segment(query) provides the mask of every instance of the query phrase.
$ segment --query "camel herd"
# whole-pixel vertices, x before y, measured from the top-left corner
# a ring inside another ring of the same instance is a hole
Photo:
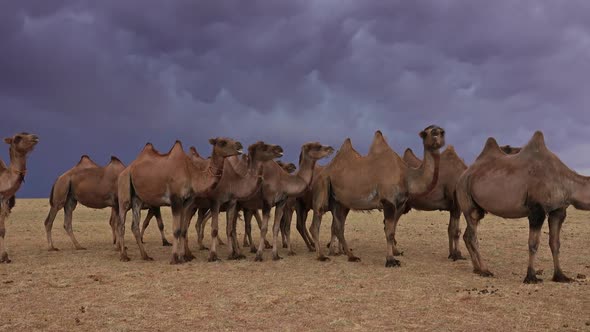
[[[125,226],[127,215],[131,209],[131,229],[143,260],[152,260],[143,244],[143,235],[152,218],[156,218],[164,246],[172,246],[171,264],[177,264],[195,259],[188,243],[188,231],[194,215],[199,250],[208,250],[208,261],[218,261],[217,247],[223,243],[219,237],[219,212],[226,212],[226,236],[230,259],[243,259],[236,231],[237,216],[242,213],[246,224],[242,247],[250,247],[256,261],[262,261],[264,249],[272,249],[272,260],[279,260],[279,232],[282,246],[291,255],[296,254],[289,239],[292,216],[296,212],[296,227],[308,249],[315,252],[319,261],[329,260],[324,254],[319,235],[322,217],[327,211],[332,214],[331,240],[328,247],[331,255],[346,254],[349,261],[359,261],[347,244],[344,226],[350,210],[382,210],[387,249],[385,267],[399,266],[401,252],[396,246],[396,227],[401,216],[412,209],[429,211],[438,210],[450,211],[448,228],[449,258],[453,260],[464,259],[459,249],[460,215],[464,215],[467,225],[463,238],[470,255],[475,273],[484,276],[492,276],[479,252],[477,225],[487,212],[505,218],[529,218],[529,260],[525,283],[539,283],[534,265],[542,224],[548,218],[551,251],[554,263],[554,282],[572,281],[562,272],[559,262],[560,233],[568,205],[590,211],[590,178],[575,173],[546,147],[542,133],[537,131],[523,148],[500,147],[492,137],[488,139],[483,150],[471,166],[467,166],[451,146],[440,152],[445,143],[445,130],[437,126],[429,126],[419,133],[424,149],[422,161],[408,148],[401,158],[389,145],[380,131],[376,132],[367,155],[362,155],[355,150],[350,139],[346,139],[332,160],[324,167],[316,162],[332,154],[334,148],[315,142],[306,143],[301,148],[298,165],[279,162],[284,152],[280,146],[259,142],[250,145],[245,154],[241,143],[229,138],[213,138],[208,141],[212,146],[211,156],[205,159],[192,146],[187,154],[178,140],[166,154],[159,153],[149,142],[130,165],[126,166],[114,156],[103,168],[84,155],[76,165],[57,178],[50,192],[50,210],[45,221],[48,249],[56,252],[51,233],[54,220],[59,210],[64,209],[64,228],[76,249],[84,249],[76,239],[72,227],[73,212],[78,202],[85,206],[98,209],[111,208],[110,224],[114,243],[122,261],[130,261],[125,244]],[[10,147],[10,165],[6,166],[0,159],[0,263],[10,263],[4,242],[5,222],[15,202],[15,194],[26,177],[26,158],[40,140],[34,134],[20,133],[4,140]],[[166,239],[160,208],[168,205],[172,212],[172,244]],[[252,241],[251,228],[252,216],[258,223],[261,232],[258,246]],[[211,248],[203,245],[205,223],[211,219]],[[270,212],[275,208],[271,242],[267,240]],[[308,232],[306,221],[311,210],[314,217]],[[141,210],[147,210],[147,215],[140,229]]]

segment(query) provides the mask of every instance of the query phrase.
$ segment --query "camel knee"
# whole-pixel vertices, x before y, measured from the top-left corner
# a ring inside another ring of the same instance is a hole
[[[6,232],[5,228],[0,228],[0,238],[4,238],[6,233]]]
[[[181,236],[182,234],[182,230],[179,228],[178,228],[174,230],[173,234],[174,238],[178,240]]]
[[[164,224],[162,223],[158,223],[158,227],[160,231],[163,231],[164,229]]]

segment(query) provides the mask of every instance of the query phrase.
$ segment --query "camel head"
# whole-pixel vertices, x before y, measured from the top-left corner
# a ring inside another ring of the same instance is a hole
[[[6,138],[4,139],[5,143],[9,144],[11,150],[24,155],[32,151],[37,143],[40,141],[37,135],[27,133],[23,132],[15,135],[12,137]]]
[[[300,159],[304,155],[313,160],[318,160],[326,157],[332,154],[334,150],[331,146],[323,145],[318,142],[308,142],[302,146]]]
[[[423,141],[424,147],[426,150],[433,151],[439,149],[445,145],[445,130],[435,125],[431,125],[426,128],[422,131],[419,134]]]
[[[279,166],[288,173],[292,173],[295,172],[296,168],[296,165],[292,163],[285,163],[279,160],[276,161]]]
[[[278,145],[268,144],[262,141],[258,141],[248,147],[248,152],[252,159],[256,159],[260,161],[269,161],[283,156],[283,148]]]
[[[237,155],[244,153],[242,151],[243,147],[241,143],[235,140],[229,138],[219,137],[217,138],[213,138],[209,139],[209,143],[213,146],[213,153],[223,157],[227,157]]]

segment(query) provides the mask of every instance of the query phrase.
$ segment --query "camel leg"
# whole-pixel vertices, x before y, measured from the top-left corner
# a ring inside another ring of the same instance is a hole
[[[287,229],[286,231],[287,226],[287,222],[286,219],[289,212],[285,209],[283,212],[283,216],[281,220],[280,226],[281,242],[283,248],[288,248],[287,242],[288,242],[287,238],[286,237]]]
[[[226,230],[228,245],[231,253],[228,259],[233,260],[237,260],[246,259],[245,255],[242,254],[238,244],[236,229],[237,215],[237,205],[235,201],[233,201],[228,204],[226,211]]]
[[[119,209],[119,219],[117,225],[118,225],[117,230],[117,245],[119,249],[120,253],[120,261],[126,262],[130,260],[128,256],[126,251],[127,249],[124,242],[125,232],[125,225],[127,212],[130,208],[128,202],[120,202]]]
[[[312,252],[314,251],[314,244],[309,233],[305,227],[308,213],[305,208],[298,203],[297,206],[297,216],[296,227],[300,235],[304,241],[309,251]]]
[[[574,281],[565,275],[562,270],[560,266],[559,258],[560,242],[560,236],[561,228],[566,216],[566,209],[560,209],[550,212],[549,217],[550,237],[549,242],[553,258],[554,266],[554,273],[552,281],[557,282],[569,282]]]
[[[183,205],[182,213],[183,219],[181,230],[181,234],[182,240],[184,244],[184,258],[185,262],[189,262],[196,258],[192,253],[189,247],[188,236],[188,230],[190,226],[191,221],[195,211],[195,208],[191,203]]]
[[[141,237],[142,244],[143,243],[145,243],[144,240],[143,241],[145,231],[149,225],[152,218],[153,218],[154,214],[153,210],[151,209],[152,208],[148,209],[148,212],[142,224],[141,233],[140,231]]]
[[[211,262],[218,261],[220,260],[217,255],[217,248],[219,236],[218,229],[219,207],[213,207],[210,209],[211,213],[211,239],[212,237],[211,247],[209,251],[209,256],[208,261]]]
[[[111,228],[112,232],[113,241],[113,245],[115,245],[116,247],[117,241],[116,231],[117,225],[117,221],[116,217],[117,209],[114,207],[112,207],[111,210],[111,215],[109,220],[109,224]]]
[[[345,236],[344,232],[346,219],[350,210],[338,203],[334,203],[333,208],[333,219],[332,223],[337,226],[332,228],[336,235],[344,253],[348,256],[348,262],[359,262],[360,258],[354,255],[351,250],[348,246]]]
[[[165,235],[164,228],[164,223],[161,215],[161,211],[159,207],[156,208],[150,209],[149,209],[148,213],[153,211],[154,216],[155,215],[159,231],[160,231],[162,243],[163,246],[170,246],[172,245],[167,239]],[[143,240],[143,232],[142,234],[142,242]]]
[[[529,238],[528,242],[529,258],[527,273],[523,283],[538,283],[543,281],[536,277],[536,271],[534,267],[534,264],[539,245],[542,226],[544,222],[545,218],[545,212],[541,206],[537,206],[534,208],[532,208],[528,217],[529,221]]]
[[[53,223],[60,208],[56,206],[51,206],[50,210],[46,219],[44,223],[45,227],[47,240],[48,244],[48,250],[51,251],[58,251],[58,248],[55,247],[53,243],[52,236],[52,231]]]
[[[336,218],[334,214],[336,210],[335,207],[332,213],[331,235],[331,239],[327,246],[329,249],[329,256],[338,256],[344,253],[343,247],[339,240],[339,234],[340,232],[344,233],[344,227],[345,220],[336,221]],[[340,210],[343,207],[339,207]]]
[[[145,249],[142,241],[139,227],[139,223],[141,219],[141,212],[142,202],[136,196],[132,200],[132,231],[138,245],[142,259],[151,261],[154,258],[149,257]]]
[[[248,209],[243,209],[245,227],[244,242],[244,247],[248,246],[247,245],[246,243],[246,239],[248,240],[250,248],[250,252],[252,253],[256,253],[257,249],[252,238],[251,232],[252,232],[251,222],[253,215],[253,211]]]
[[[458,207],[451,208],[448,228],[449,248],[449,254],[448,258],[454,261],[461,260],[465,260],[459,248],[459,244],[461,232],[460,225],[460,215],[461,213]]]
[[[257,222],[259,229],[262,227],[262,219],[258,210],[253,210],[253,215]],[[265,244],[265,249],[271,249],[272,247],[272,246],[269,241],[268,242],[265,238],[264,246]]]
[[[267,242],[266,237],[268,229],[268,222],[269,222],[271,206],[265,203],[264,202],[262,212],[263,210],[262,223],[260,227],[260,239],[258,249],[256,253],[255,261],[263,261],[263,251],[265,247],[265,243]]]
[[[272,254],[273,260],[279,260],[283,258],[278,254],[278,240],[281,223],[282,218],[284,213],[285,205],[285,200],[275,206],[274,218],[273,229],[273,245]]]
[[[72,223],[73,211],[77,205],[77,201],[73,199],[74,198],[69,196],[64,207],[64,228],[66,232],[70,238],[76,250],[83,250],[87,249],[83,247],[77,241],[73,232]]]
[[[293,249],[290,239],[290,234],[292,218],[294,211],[293,209],[289,209],[286,214],[285,213],[282,220],[283,224],[283,234],[284,240],[282,240],[287,242],[283,242],[283,247],[288,249],[288,255],[291,256],[295,255],[295,251]]]
[[[170,264],[179,264],[184,263],[185,255],[185,249],[184,238],[182,232],[184,225],[184,207],[182,201],[179,199],[175,198],[171,200],[171,208],[173,223],[173,237],[172,254]]]
[[[401,266],[400,261],[395,258],[397,251],[395,247],[395,237],[396,217],[399,218],[400,212],[394,205],[388,202],[383,202],[384,222],[384,230],[386,238],[387,244],[387,253],[385,267],[392,267]]]
[[[464,214],[467,221],[467,227],[463,236],[466,245],[471,257],[474,269],[474,273],[478,274],[485,277],[490,277],[494,275],[488,270],[486,265],[483,260],[479,252],[479,246],[477,234],[477,227],[480,221],[483,217],[483,212],[473,209],[469,212]]]
[[[197,243],[199,250],[207,250],[210,248],[205,247],[203,243],[204,235],[204,231],[206,224],[207,220],[206,215],[208,209],[204,208],[199,208],[197,211],[197,220],[195,226],[195,228],[197,232]]]
[[[6,249],[5,242],[5,233],[6,235],[5,221],[10,213],[10,208],[8,200],[2,199],[0,196],[0,263],[12,263],[8,256]]]
[[[320,229],[323,213],[314,210],[313,214],[312,223],[310,227],[311,233],[315,246],[318,261],[327,261],[330,259],[323,254],[323,249],[319,241]]]

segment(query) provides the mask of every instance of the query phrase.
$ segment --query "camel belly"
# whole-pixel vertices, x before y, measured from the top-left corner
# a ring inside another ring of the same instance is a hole
[[[500,176],[488,176],[483,180],[472,182],[472,198],[482,209],[492,214],[505,218],[518,218],[527,217],[529,213],[529,209],[526,205],[527,193],[527,188],[525,184],[514,181],[508,180],[504,177]]]

